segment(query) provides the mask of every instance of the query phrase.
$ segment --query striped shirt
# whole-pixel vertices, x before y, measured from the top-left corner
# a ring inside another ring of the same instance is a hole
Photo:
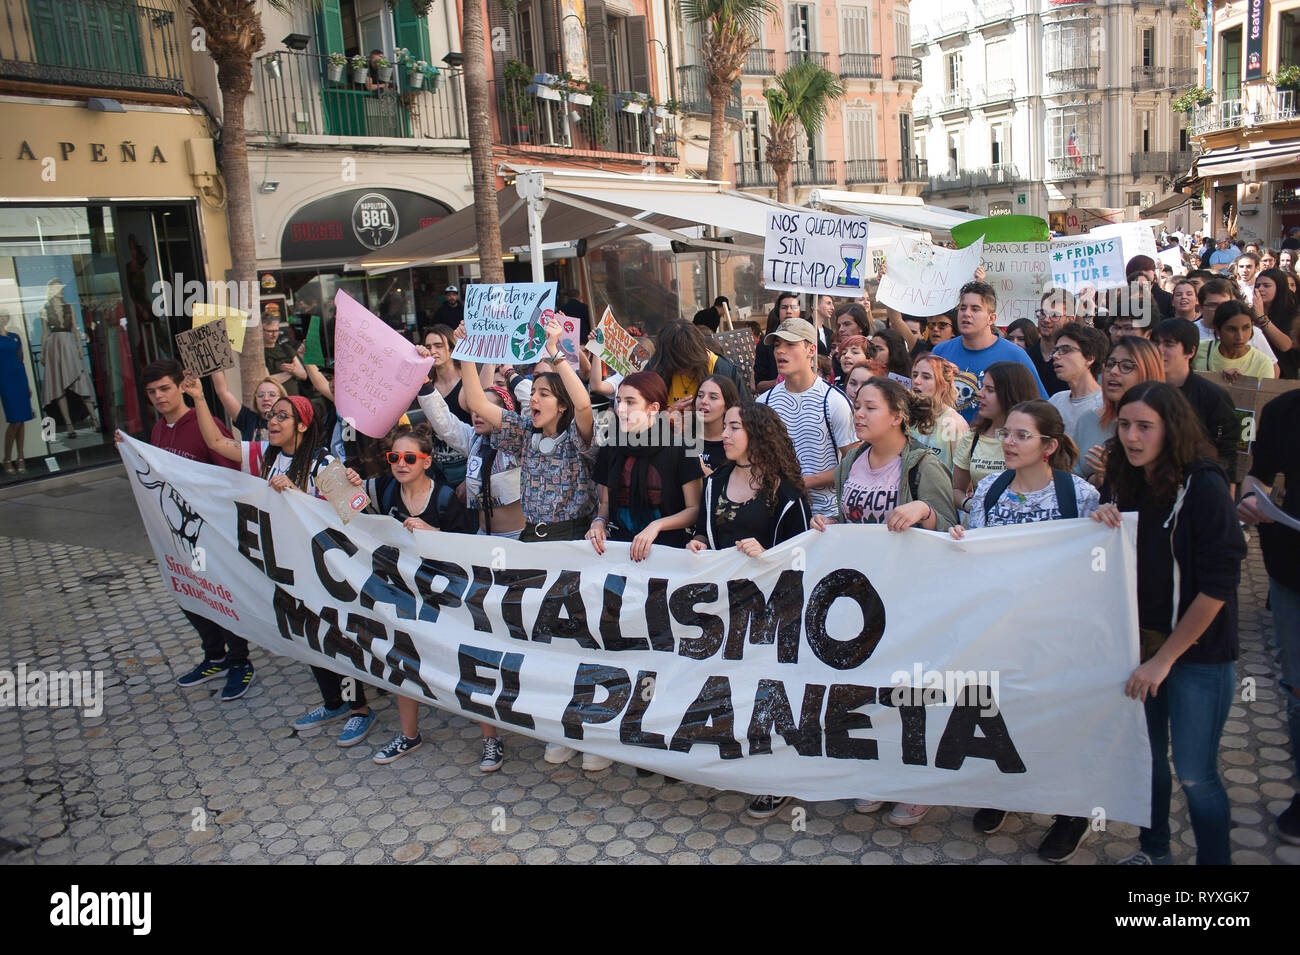
[[[802,474],[815,474],[833,469],[839,462],[839,448],[852,444],[858,440],[853,425],[853,411],[847,397],[820,378],[816,378],[813,385],[804,391],[796,393],[789,392],[783,380],[758,398],[760,402],[769,405],[783,421],[792,441]],[[812,514],[834,517],[838,512],[833,486],[808,490]]]

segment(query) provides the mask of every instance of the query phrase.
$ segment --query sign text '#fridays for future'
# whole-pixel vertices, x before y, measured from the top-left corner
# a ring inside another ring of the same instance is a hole
[[[764,283],[766,288],[857,298],[862,294],[862,271],[868,242],[869,222],[867,218],[806,211],[802,212],[773,212],[768,214],[764,256]]]

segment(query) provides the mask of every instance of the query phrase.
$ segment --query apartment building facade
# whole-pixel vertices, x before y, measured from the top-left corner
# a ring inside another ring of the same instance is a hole
[[[1022,213],[1045,217],[1062,232],[1066,210],[1077,208],[1141,210],[1173,192],[1175,180],[1190,169],[1193,156],[1186,115],[1173,112],[1171,102],[1196,80],[1195,35],[1190,12],[1183,0],[1119,2],[1051,2],[1047,0],[920,0],[912,6],[914,51],[922,61],[924,81],[915,103],[918,154],[927,160],[930,175],[925,194],[935,204],[987,215]]]

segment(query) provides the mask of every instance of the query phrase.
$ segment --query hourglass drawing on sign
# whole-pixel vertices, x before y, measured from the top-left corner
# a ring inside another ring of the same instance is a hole
[[[845,265],[844,271],[841,275],[837,276],[836,287],[857,289],[861,287],[861,281],[860,276],[855,274],[854,270],[863,259],[864,255],[864,249],[862,245],[856,244],[841,244],[840,249],[840,255]]]

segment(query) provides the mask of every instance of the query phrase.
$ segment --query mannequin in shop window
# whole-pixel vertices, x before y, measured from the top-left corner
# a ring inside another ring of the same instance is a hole
[[[64,284],[59,278],[53,278],[47,284],[47,298],[41,312],[42,331],[41,356],[43,375],[41,402],[47,413],[52,405],[56,408],[69,438],[76,438],[75,422],[93,417],[93,395],[88,374],[82,358],[80,334],[71,305],[64,300]]]
[[[31,391],[22,353],[23,345],[22,338],[10,328],[10,314],[0,310],[0,403],[6,423],[4,438],[4,472],[9,473],[25,472],[24,439],[25,423],[34,417],[31,405]]]

